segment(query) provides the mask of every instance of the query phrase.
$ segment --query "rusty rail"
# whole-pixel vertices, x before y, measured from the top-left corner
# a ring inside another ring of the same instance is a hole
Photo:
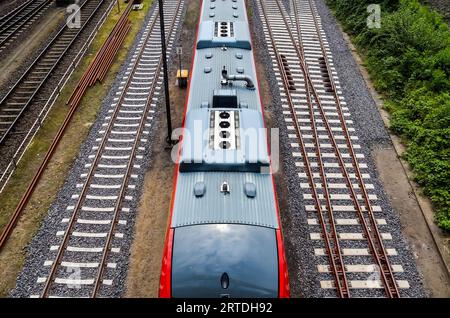
[[[108,37],[96,55],[96,56],[89,66],[87,71],[83,75],[69,99],[67,103],[70,106],[79,104],[87,89],[96,83],[97,80],[101,82],[104,78],[125,38],[131,28],[131,23],[128,18],[132,8],[133,1],[130,1]]]
[[[124,101],[126,89],[131,85],[132,75],[127,77],[127,81],[122,90],[117,106],[112,114],[99,145],[98,150],[88,173],[84,184],[68,224],[68,228],[65,232],[63,239],[61,243],[42,292],[40,297],[48,297],[49,292],[55,277],[58,267],[62,260],[62,257],[66,248],[72,231],[77,219],[83,201],[89,187],[90,182],[94,174],[95,169],[98,165],[110,132],[114,124],[114,120],[119,113],[120,109],[119,105]],[[146,103],[145,109],[140,121],[127,166],[126,171],[114,209],[112,222],[107,237],[105,247],[103,250],[98,272],[94,282],[94,288],[91,294],[92,299],[96,297],[100,288],[101,280],[109,253],[115,228],[117,224],[120,210],[125,193],[126,188],[133,164],[133,160],[143,129],[144,129],[147,116],[146,115],[150,109],[151,101],[153,97],[162,63],[162,58],[160,58],[155,72],[155,76]],[[154,19],[137,56],[141,56],[145,48],[145,44],[149,39],[158,19],[159,14],[156,14]],[[181,4],[179,0],[169,29],[172,30],[179,12]],[[130,74],[134,72],[138,66],[139,58],[136,58],[132,67]],[[168,44],[170,38],[170,34],[166,40]]]
[[[367,192],[362,177],[344,118],[339,98],[335,85],[332,79],[332,73],[328,64],[326,53],[318,25],[317,18],[314,13],[312,6],[311,0],[308,0],[311,9],[316,31],[319,39],[322,52],[324,55],[326,70],[331,83],[331,86],[336,103],[342,129],[344,133],[349,152],[361,192],[366,206],[371,228],[369,228],[360,204],[344,162],[343,157],[339,148],[317,92],[314,86],[307,67],[300,44],[302,39],[297,43],[289,25],[287,21],[288,20],[283,11],[279,0],[276,0],[283,21],[296,51],[305,78],[305,82],[310,87],[314,101],[318,108],[337,159],[348,188],[358,217],[370,250],[373,257],[381,271],[383,284],[388,297],[399,297],[398,288],[395,281],[390,263],[379,232]],[[339,296],[346,292],[344,289],[336,280],[336,285]],[[299,22],[296,12],[296,22],[297,32],[300,34]],[[342,271],[346,271],[344,266]],[[337,272],[341,275],[341,271]]]
[[[49,163],[66,130],[72,119],[87,88],[86,84],[89,79],[103,79],[106,73],[131,26],[127,18],[131,9],[131,3],[127,7],[111,32],[108,38],[101,47],[83,75],[69,101],[70,108],[68,113],[65,118],[63,123],[53,140],[42,162],[24,194],[21,198],[16,208],[11,217],[8,221],[0,236],[0,253],[14,229],[23,211],[30,199],[37,185]],[[105,46],[116,53],[111,56],[111,60],[105,63],[104,56],[99,53],[105,51]],[[94,66],[100,63],[103,77],[95,76],[92,75]],[[110,42],[115,45],[110,46]],[[116,28],[119,24],[120,28]]]
[[[331,202],[328,193],[328,188],[324,170],[324,166],[322,161],[319,147],[315,147],[318,160],[318,165],[320,169],[321,180],[325,198],[331,231],[328,230],[326,221],[324,218],[322,206],[318,193],[311,166],[301,130],[299,126],[295,107],[291,93],[291,87],[288,76],[286,72],[283,57],[278,51],[265,7],[265,3],[262,0],[260,3],[270,37],[272,46],[275,53],[281,74],[282,74],[285,91],[288,101],[289,109],[293,118],[293,123],[298,139],[300,148],[302,152],[302,156],[315,204],[319,221],[321,227],[332,274],[333,274],[340,297],[349,297],[349,290],[342,256],[333,215]],[[305,80],[305,87],[307,91],[307,100],[310,110],[313,114],[312,104],[309,91],[309,86]],[[315,124],[313,118],[311,122],[313,126],[312,131],[315,141],[319,142],[315,130]]]
[[[335,151],[340,163],[341,169],[347,181],[355,207],[357,207],[357,212],[371,251],[374,258],[381,272],[381,276],[384,286],[387,295],[392,298],[396,298],[400,296],[397,284],[381,237],[366,188],[360,170],[345,120],[341,104],[329,65],[327,55],[318,24],[318,23],[311,0],[308,0],[308,2],[313,18],[316,31],[319,39],[321,50],[323,55],[328,76],[330,80],[331,88],[338,112],[340,123],[343,130],[346,142],[352,162],[358,184],[363,197],[365,206],[367,210],[367,214],[371,228],[367,223],[355,192],[346,169],[345,164],[335,142],[334,138],[332,138]],[[320,105],[320,111],[325,123],[326,118],[325,113]],[[327,130],[332,134],[327,122]]]

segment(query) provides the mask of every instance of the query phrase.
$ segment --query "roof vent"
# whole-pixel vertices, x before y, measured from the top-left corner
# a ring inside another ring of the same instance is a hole
[[[224,181],[221,186],[220,188],[220,192],[224,193],[225,195],[230,193],[230,188],[228,183],[226,182],[228,181]]]
[[[239,116],[238,112],[234,111],[224,111],[220,110],[211,112],[210,125],[210,135],[211,147],[215,150],[230,150],[237,149],[238,145],[237,141],[239,138],[239,131],[235,128],[239,127]]]
[[[256,195],[256,185],[253,183],[248,182],[244,184],[244,191],[247,197],[252,198],[254,198]]]
[[[216,108],[236,108],[238,107],[237,94],[236,90],[234,89],[219,89],[213,91],[213,107]]]
[[[248,108],[248,103],[246,102],[241,101],[239,104],[240,107],[243,108]]]
[[[217,37],[223,37],[221,38],[230,37],[234,37],[234,27],[233,22],[223,22],[225,21],[220,22],[216,21],[214,27],[214,36]]]
[[[201,197],[205,194],[206,188],[205,183],[200,181],[200,182],[195,183],[194,188],[194,193],[195,197]]]

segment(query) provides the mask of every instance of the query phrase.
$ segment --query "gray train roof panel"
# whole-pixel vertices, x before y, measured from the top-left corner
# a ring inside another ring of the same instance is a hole
[[[178,184],[175,197],[174,213],[172,219],[172,227],[175,227],[198,224],[217,223],[225,223],[246,224],[264,226],[274,228],[278,228],[278,223],[271,175],[258,173],[214,172],[189,172],[178,174]],[[255,197],[247,196],[245,189],[246,182],[254,184],[256,193]],[[197,183],[203,183],[205,188],[202,196],[196,197],[194,193],[194,188]],[[221,187],[224,182],[227,182],[229,189],[229,193],[221,192]]]
[[[255,110],[244,109],[228,110],[212,108],[206,109],[197,109],[189,112],[189,119],[186,123],[185,128],[186,133],[183,140],[183,144],[180,161],[181,171],[200,171],[217,170],[240,171],[267,172],[270,160],[267,150],[266,137],[266,131],[263,129],[252,129],[255,127],[263,127],[262,116],[255,116]],[[228,128],[221,128],[217,123],[220,119],[220,114],[225,114],[232,118],[231,122],[236,122]],[[227,139],[220,136],[223,131],[227,134]],[[221,142],[228,144],[226,149],[222,147]]]
[[[245,2],[241,0],[232,1],[228,0],[225,1],[221,0],[203,0],[202,16],[201,17],[202,21],[207,21],[211,20],[220,21],[246,21],[247,19],[246,11],[245,6]]]
[[[266,132],[257,135],[250,144],[257,145],[257,153],[251,153],[242,142],[243,129],[253,127],[258,131],[264,127],[258,88],[257,84],[253,90],[246,86],[246,81],[232,81],[232,85],[223,85],[222,69],[225,65],[228,76],[239,79],[250,78],[253,83],[257,82],[252,50],[224,41],[225,48],[212,45],[206,48],[197,48],[192,71],[182,147],[180,167],[177,180],[171,227],[213,223],[229,223],[254,225],[274,228],[278,228],[278,223],[272,177],[268,172],[269,161]],[[248,28],[244,0],[239,0],[204,0],[201,24],[217,26],[216,22],[226,23],[225,34],[246,43],[251,43]],[[229,127],[224,127],[216,120],[223,110],[230,114]],[[209,42],[219,33],[209,28],[208,32]],[[223,135],[225,130],[231,135],[225,134],[226,138],[216,138],[217,134]],[[229,187],[229,192],[221,191],[222,187]],[[212,9],[215,13],[214,17],[208,16]],[[192,139],[187,138],[187,134],[194,135]],[[200,133],[195,131],[200,126]],[[199,34],[201,42],[203,35]],[[201,25],[198,33],[202,32]],[[214,9],[209,8],[214,4]],[[233,17],[236,12],[238,17]],[[222,129],[218,129],[218,123]]]
[[[252,51],[248,50],[233,48],[229,48],[225,51],[219,48],[206,48],[197,50],[192,71],[191,85],[189,98],[190,98],[188,110],[194,109],[202,107],[202,102],[207,102],[212,106],[213,98],[213,91],[219,89],[223,88],[220,83],[222,78],[221,70],[225,66],[229,74],[242,74],[238,72],[243,70],[243,73],[251,77],[256,84],[256,74],[253,69],[253,58]],[[233,82],[233,85],[225,88],[235,90],[238,98],[238,102],[244,102],[248,104],[248,108],[253,110],[260,111],[259,92],[257,87],[253,90],[248,89],[243,81]],[[205,68],[208,68],[209,72],[205,72]],[[240,59],[235,55],[242,56]]]
[[[205,21],[200,24],[197,45],[197,49],[200,49],[226,46],[229,48],[238,48],[250,50],[251,46],[249,32],[246,26],[245,22]]]

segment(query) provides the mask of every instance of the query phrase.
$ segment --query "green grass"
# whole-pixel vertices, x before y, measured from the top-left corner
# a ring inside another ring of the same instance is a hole
[[[374,1],[368,0],[326,0],[345,29],[351,36],[363,58],[377,90],[385,97],[386,109],[391,113],[391,130],[402,138],[407,148],[404,157],[412,167],[416,181],[422,186],[424,194],[428,196],[434,205],[438,225],[446,231],[450,231],[450,73],[450,30],[440,14],[421,4],[416,0],[386,0],[378,2],[381,6],[381,29],[370,29],[366,26],[367,6]]]
[[[63,184],[70,168],[79,151],[81,144],[88,134],[94,120],[103,100],[112,84],[141,26],[152,1],[145,1],[143,11],[132,11],[129,18],[132,22],[132,27],[116,57],[114,62],[103,83],[99,83],[88,89],[82,101],[54,155],[12,236],[0,255],[0,296],[5,297],[15,283],[16,276],[22,267],[26,256],[24,248],[30,241],[38,229],[57,193]],[[16,171],[5,189],[0,195],[0,230],[6,224],[26,189],[63,121],[68,111],[67,101],[97,51],[105,41],[120,16],[115,7],[97,34],[87,54],[72,75],[66,86],[62,91],[46,121],[27,150]],[[122,2],[121,9],[126,7]]]

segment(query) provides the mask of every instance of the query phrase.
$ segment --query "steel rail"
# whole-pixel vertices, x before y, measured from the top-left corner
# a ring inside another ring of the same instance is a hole
[[[90,34],[87,40],[83,45],[60,79],[43,108],[41,110],[33,124],[14,154],[11,160],[0,176],[0,193],[3,192],[14,171],[16,166],[21,160],[25,152],[25,150],[30,144],[39,130],[42,122],[44,122],[55,103],[57,98],[60,94],[61,91],[65,86],[76,68],[90,46],[99,29],[104,23],[106,18],[111,11],[115,3],[111,2],[107,9],[102,16]]]
[[[87,88],[95,84],[96,80],[103,80],[98,76],[99,69],[105,76],[107,72],[131,27],[128,17],[132,7],[132,2],[129,2],[129,4],[122,13],[120,18],[96,55],[89,67],[89,71],[84,73],[82,78],[81,78],[72,94],[67,102],[68,105],[78,104],[81,100]],[[113,52],[112,55],[108,53]]]
[[[103,250],[102,258],[99,266],[99,270],[95,282],[94,290],[91,297],[96,297],[100,288],[100,284],[104,271],[111,246],[114,231],[119,219],[120,210],[123,200],[132,168],[132,162],[139,144],[139,137],[144,129],[147,118],[146,114],[150,109],[151,103],[157,84],[159,76],[157,76],[161,70],[163,60],[161,56],[158,62],[158,65],[155,72],[155,78],[152,84],[146,103],[145,111],[140,121],[137,136],[131,150],[130,160],[128,164],[124,179],[121,186],[120,193],[116,202],[113,219],[111,223],[111,227],[108,233],[106,246]],[[172,22],[169,28],[169,34],[166,39],[166,43],[168,43],[181,5],[181,1],[178,1],[176,9],[173,16]]]
[[[329,64],[327,55],[316,16],[311,0],[308,0],[308,2],[313,18],[316,31],[319,39],[321,50],[323,55],[328,76],[329,77],[333,96],[335,100],[340,122],[355,172],[359,186],[364,201],[371,227],[369,229],[362,212],[359,213],[361,222],[363,226],[366,237],[371,237],[372,235],[375,241],[374,243],[373,240],[368,240],[372,252],[381,271],[382,280],[384,284],[385,290],[389,297],[400,297],[399,292],[389,260],[379,231],[367,191],[366,187],[364,183],[354,149],[343,114],[342,106],[337,91]],[[356,194],[351,186],[353,200],[358,201]],[[341,163],[342,170],[346,170],[344,165]]]
[[[1,29],[2,27],[19,14],[28,8],[25,7],[24,10],[19,12],[0,25],[0,36],[1,36],[6,32],[11,29],[13,29],[12,32],[7,35],[4,39],[0,40],[0,46],[1,46],[7,42],[15,33],[19,31],[24,24],[25,24],[39,12],[49,4],[52,0],[46,0],[41,3],[35,8],[33,8],[30,12],[24,13],[24,17],[23,17],[16,22],[8,26],[4,29]]]
[[[58,58],[53,64],[38,86],[35,89],[33,93],[27,100],[13,121],[2,135],[0,139],[0,146],[1,146],[19,120],[23,115],[31,102],[44,84],[50,76],[53,71],[81,33],[102,4],[103,4],[105,0],[99,0],[98,5],[94,9],[78,31],[64,49]],[[4,101],[13,94],[14,90],[18,88],[25,78],[39,62],[45,55],[68,27],[66,23],[60,30],[53,38],[50,42],[39,55],[26,70],[22,75],[5,95],[0,102],[0,106],[6,102]],[[79,11],[92,0],[86,0],[81,6],[78,11]]]
[[[52,157],[70,122],[75,112],[79,105],[82,95],[81,95],[80,99],[73,103],[70,103],[70,109],[57,133],[52,141],[52,143],[46,153],[43,160],[33,178],[26,191],[23,195],[11,217],[0,235],[0,251],[2,250],[6,243],[23,211],[23,210],[34,192],[35,188]],[[83,75],[81,82],[91,73],[92,67],[99,60],[104,62],[100,53],[105,45],[105,42],[101,49],[96,54],[94,58]],[[129,12],[126,13],[128,17]]]
[[[105,148],[110,132],[114,126],[114,122],[120,111],[120,106],[123,102],[128,88],[132,80],[132,76],[139,64],[139,58],[136,58],[134,62],[126,83],[123,87],[119,99],[103,136],[92,164],[86,177],[86,181],[83,186],[81,192],[75,205],[68,226],[58,250],[57,255],[53,263],[49,274],[46,280],[44,288],[40,297],[47,297],[66,248],[72,231],[76,221],[83,201],[86,195],[96,167],[98,166],[104,148]],[[120,196],[118,196],[114,210],[113,220],[111,222],[111,227],[107,237],[107,243],[103,251],[101,262],[99,265],[99,271],[95,280],[95,285],[91,297],[96,297],[99,289],[101,278],[103,274],[106,261],[109,254],[109,250],[112,240],[113,235],[118,219],[120,208],[125,190],[125,186],[129,176],[133,162],[134,156],[129,155],[130,160],[127,165],[127,172],[124,178],[120,192]],[[146,106],[141,118],[139,130],[136,133],[136,137],[133,146],[133,154],[135,153],[137,144],[140,139],[139,133],[142,132],[151,103],[148,103],[149,99],[147,99]],[[137,57],[143,56],[142,54],[155,26],[158,19],[158,14],[156,13],[151,25],[150,29],[145,38]],[[177,10],[174,14],[173,20],[175,22],[181,1],[179,0]],[[155,72],[153,83],[157,83],[159,75]],[[171,38],[169,34],[167,41]],[[161,64],[161,58],[159,64]]]
[[[306,62],[302,59],[300,50],[287,23],[287,20],[282,11],[280,11],[286,26],[289,35],[294,46],[301,65],[303,70],[305,70],[307,75],[305,79],[310,83],[311,88],[315,102],[318,108],[331,143],[339,163],[340,168],[342,172],[348,188],[357,214],[370,250],[378,266],[382,271],[382,280],[388,297],[399,297],[398,291],[389,261],[380,236],[378,230],[368,196],[364,196],[365,204],[370,206],[370,211],[368,208],[368,213],[374,225],[373,229],[369,229],[356,193],[353,187],[350,176],[345,166],[344,160],[335,138],[319,97],[309,74]],[[350,155],[353,165],[359,168],[353,148],[351,146],[352,153]],[[374,243],[371,233],[372,230],[377,230],[379,239],[375,236],[376,241],[378,242]],[[359,184],[363,184],[361,175],[356,175]],[[350,137],[346,129],[347,143],[351,144]],[[321,39],[321,35],[316,23],[316,29],[319,39]],[[381,251],[376,250],[376,245],[381,246]],[[389,278],[385,273],[386,271],[392,274]],[[328,74],[332,75],[328,66],[327,70]],[[321,48],[324,50],[323,42],[321,40]],[[390,286],[392,281],[395,287]],[[316,19],[313,11],[312,16]],[[379,253],[385,253],[380,256]],[[343,119],[342,110],[341,113]]]
[[[315,150],[321,177],[323,190],[323,195],[326,201],[326,203],[331,231],[331,235],[333,238],[335,243],[334,250],[337,262],[334,275],[337,280],[336,284],[339,296],[343,298],[347,298],[350,297],[350,293],[347,276],[345,270],[345,266],[337,232],[333,209],[332,207],[330,194],[320,147],[320,141],[317,133],[313,102],[311,99],[311,88],[312,82],[308,83],[305,79],[305,88],[309,113],[310,117],[311,129],[315,146]],[[292,1],[295,15],[295,24],[298,36],[298,40],[297,44],[299,47],[302,61],[305,61],[305,57],[304,48],[302,44],[302,37],[297,8],[297,4],[295,0]],[[306,78],[306,69],[302,69],[303,77]],[[280,12],[282,9],[278,0],[277,2]]]
[[[322,207],[308,155],[301,130],[299,126],[294,103],[290,90],[289,83],[281,56],[278,52],[271,26],[266,9],[264,1],[260,1],[262,10],[270,36],[272,47],[276,55],[279,68],[283,78],[283,83],[285,88],[285,92],[288,100],[289,109],[293,118],[293,122],[299,144],[301,150],[304,163],[314,200],[320,225],[322,230],[325,246],[329,260],[331,273],[333,274],[340,297],[349,297],[350,295],[341,251],[330,199],[328,192],[328,187],[320,152],[319,147],[316,147],[316,155],[318,159],[318,164],[320,171],[321,181],[325,196],[331,234],[328,230]],[[315,141],[318,142],[317,135],[315,132],[315,124],[313,119],[311,122],[314,128],[312,130],[315,137]],[[307,97],[308,105],[312,108],[310,97]],[[306,88],[309,96],[309,86],[305,85]]]
[[[19,14],[34,0],[29,0],[24,2],[10,11],[4,15],[0,17],[0,28],[1,28],[13,18],[18,14]]]

